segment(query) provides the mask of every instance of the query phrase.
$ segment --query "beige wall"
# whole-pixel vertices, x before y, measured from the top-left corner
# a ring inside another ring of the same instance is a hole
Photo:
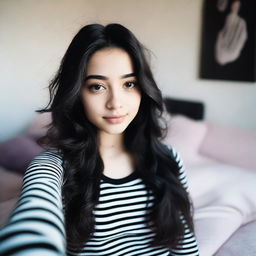
[[[202,0],[132,0],[128,1],[120,0],[23,0],[0,0],[0,76],[1,82],[0,105],[0,140],[6,139],[22,131],[34,116],[34,110],[43,106],[47,103],[48,92],[45,88],[56,70],[63,54],[73,36],[82,25],[94,22],[104,23],[115,22],[122,23],[131,29],[137,36],[154,54],[152,58],[152,66],[157,82],[165,95],[201,100],[206,102],[206,119],[214,122],[242,127],[250,129],[256,129],[256,117],[255,113],[256,97],[256,83],[240,83],[217,81],[201,80],[197,78],[198,70],[198,61],[200,42],[201,10]]]

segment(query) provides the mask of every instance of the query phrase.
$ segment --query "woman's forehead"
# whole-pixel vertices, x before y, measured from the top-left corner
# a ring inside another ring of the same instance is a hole
[[[95,52],[90,58],[87,64],[86,75],[100,75],[108,77],[109,76],[120,76],[120,77],[134,72],[132,60],[128,53],[124,50],[119,48],[105,48]]]

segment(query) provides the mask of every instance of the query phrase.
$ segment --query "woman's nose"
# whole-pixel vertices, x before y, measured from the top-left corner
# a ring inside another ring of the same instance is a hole
[[[121,93],[122,94],[120,90],[116,89],[113,89],[109,91],[108,97],[107,101],[106,106],[108,109],[117,109],[122,108],[122,97]]]

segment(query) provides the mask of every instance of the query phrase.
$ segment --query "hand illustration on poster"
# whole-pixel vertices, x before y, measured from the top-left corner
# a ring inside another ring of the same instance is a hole
[[[247,34],[247,27],[245,19],[239,16],[239,13],[241,2],[237,0],[232,3],[231,8],[231,12],[227,15],[224,27],[221,30],[218,34],[217,39],[215,46],[215,58],[218,64],[223,65],[235,61],[239,57],[241,52],[248,37]]]
[[[203,6],[202,33],[201,44],[200,69],[199,74],[200,78],[220,80],[239,81],[248,81],[252,82],[256,81],[256,20],[255,18],[256,0],[204,0]]]

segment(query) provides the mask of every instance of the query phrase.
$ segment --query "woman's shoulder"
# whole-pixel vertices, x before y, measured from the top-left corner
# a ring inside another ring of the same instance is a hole
[[[52,180],[50,181],[56,180],[58,184],[60,180],[62,184],[63,174],[62,158],[61,155],[56,152],[48,151],[44,151],[35,157],[30,163],[27,169],[26,170],[24,177],[24,182],[28,181],[33,180],[33,182],[37,182],[40,180]]]
[[[180,153],[172,146],[168,144],[164,144],[167,149],[169,150],[170,154],[170,155],[174,160],[177,164],[179,169],[178,176],[178,178],[183,186],[187,191],[188,187],[187,182],[187,177],[186,172],[182,158],[180,155]]]
[[[55,161],[62,161],[62,155],[61,153],[57,151],[53,151],[47,150],[48,151],[44,151],[37,155],[34,159],[39,159],[43,160],[44,158],[44,160]]]
[[[164,147],[168,150],[169,154],[173,159],[174,157],[174,160],[178,160],[180,159],[180,155],[178,151],[173,146],[169,144],[163,144]]]
[[[29,167],[34,166],[52,165],[57,167],[62,168],[62,162],[63,164],[62,156],[59,152],[55,151],[46,151],[42,152],[35,157],[34,158],[31,162],[29,166]]]

